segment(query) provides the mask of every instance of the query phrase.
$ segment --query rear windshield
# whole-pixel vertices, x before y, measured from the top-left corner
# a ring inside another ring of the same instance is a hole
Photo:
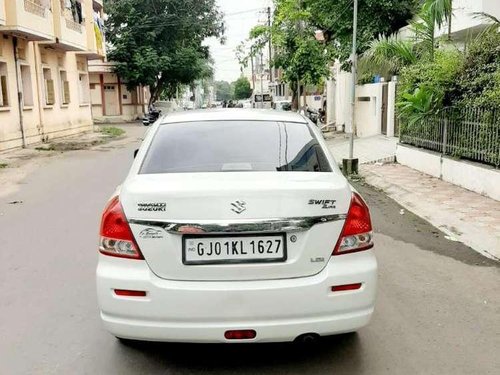
[[[206,121],[168,124],[160,126],[147,153],[140,172],[142,174],[208,172],[274,171],[331,172],[331,167],[322,149],[314,135],[306,124],[296,123],[282,123],[267,121]]]

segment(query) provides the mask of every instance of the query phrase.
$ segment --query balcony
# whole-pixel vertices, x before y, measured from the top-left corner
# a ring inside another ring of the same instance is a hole
[[[60,28],[58,29],[56,28],[58,47],[67,51],[85,51],[87,48],[87,33],[85,25],[85,21],[79,22],[71,18],[67,16],[59,16],[59,22]],[[59,29],[60,33],[57,33]]]
[[[83,53],[86,55],[89,60],[96,59],[101,59],[105,57],[105,47],[103,17],[104,16],[103,11],[102,5],[97,4],[98,2],[94,0],[88,9],[88,13],[92,14],[91,21],[86,23],[87,33],[87,51]]]
[[[47,44],[54,48],[66,51],[74,51],[78,52],[87,50],[87,37],[86,22],[90,22],[84,8],[77,14],[71,9],[62,9],[60,0],[53,2],[54,10],[53,18],[55,34],[55,39]]]
[[[0,0],[0,8],[2,10],[1,4],[5,4],[5,21],[3,26],[0,21],[0,31],[6,33],[26,38],[29,40],[41,41],[54,39],[54,29],[52,13],[48,6],[42,4],[41,0]],[[0,9],[0,18],[2,13]]]

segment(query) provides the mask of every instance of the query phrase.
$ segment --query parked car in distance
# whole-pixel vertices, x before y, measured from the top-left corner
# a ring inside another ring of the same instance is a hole
[[[252,108],[252,103],[251,99],[247,99],[239,102],[243,105],[242,109],[243,108],[247,109]]]
[[[292,109],[292,105],[291,101],[277,101],[273,103],[273,109],[283,111],[291,111]]]
[[[377,279],[377,270],[370,213],[366,203],[342,174],[324,142],[321,132],[304,117],[292,112],[223,109],[174,113],[157,121],[150,129],[123,184],[110,199],[102,216],[97,274],[97,292],[101,318],[105,328],[121,340],[222,343],[307,341],[316,337],[357,331],[368,323],[374,310]]]

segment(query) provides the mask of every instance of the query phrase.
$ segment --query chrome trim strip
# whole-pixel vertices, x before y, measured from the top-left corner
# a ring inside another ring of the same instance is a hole
[[[169,233],[178,234],[224,233],[268,232],[296,232],[305,231],[317,224],[345,220],[347,216],[346,214],[338,214],[334,215],[275,219],[260,219],[232,221],[227,220],[219,221],[182,222],[180,221],[174,222],[153,221],[133,219],[129,220],[130,223],[140,225],[152,227],[160,227]]]

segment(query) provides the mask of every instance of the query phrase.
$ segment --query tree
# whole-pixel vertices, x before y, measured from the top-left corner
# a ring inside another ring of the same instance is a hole
[[[223,31],[222,15],[215,4],[216,0],[185,0],[181,2],[174,0],[107,0],[105,5],[108,16],[106,34],[107,40],[110,44],[109,58],[116,63],[115,72],[126,82],[129,90],[141,85],[149,85],[151,92],[151,102],[156,101],[162,92],[171,98],[177,87],[182,84],[190,84],[195,80],[205,78],[211,74],[208,48],[201,45],[207,37],[222,37]]]
[[[221,101],[226,101],[230,100],[233,96],[233,90],[230,83],[229,83],[225,81],[217,81],[213,84],[215,85],[216,95],[216,100]]]
[[[240,77],[236,82],[235,80],[234,89],[234,99],[238,100],[247,99],[251,97],[252,93],[252,89],[250,83],[246,77]]]
[[[393,36],[387,37],[381,36],[377,39],[372,41],[368,50],[364,54],[360,61],[367,60],[369,65],[373,68],[382,70],[387,72],[390,74],[396,74],[404,67],[416,63],[418,59],[414,43],[408,40],[401,40]]]
[[[254,55],[260,52],[271,38],[275,51],[274,58],[272,62],[273,66],[282,70],[282,79],[289,84],[293,94],[293,107],[297,110],[300,91],[297,83],[299,79],[304,85],[308,84],[315,85],[321,83],[323,79],[329,75],[328,67],[330,59],[328,52],[324,45],[317,41],[314,36],[315,29],[312,22],[311,15],[305,6],[306,1],[300,4],[295,0],[274,0],[275,10],[271,27],[260,25],[253,28],[250,34],[250,54]],[[239,56],[240,63],[243,60]]]
[[[444,22],[451,18],[452,10],[452,0],[425,0],[421,9],[418,15],[418,19],[412,22],[412,29],[415,34],[415,39],[419,44],[423,50],[424,54],[427,54],[431,61],[433,59],[436,46],[436,26],[438,29],[443,26]]]
[[[372,41],[368,49],[364,54],[361,60],[361,66],[370,66],[370,71],[386,72],[388,75],[397,74],[405,67],[416,63],[420,60],[433,60],[436,47],[436,27],[441,28],[445,21],[450,19],[452,12],[452,0],[425,0],[416,18],[411,22],[410,32],[414,35],[412,39],[406,40],[399,40],[396,35],[386,36],[380,35],[378,39]]]
[[[358,54],[362,53],[369,48],[372,41],[380,35],[388,36],[407,25],[417,10],[421,0],[360,0],[358,16]],[[314,26],[323,31],[333,56],[341,61],[346,66],[352,52],[353,14],[353,0],[304,0],[307,10],[310,14],[310,19]]]

